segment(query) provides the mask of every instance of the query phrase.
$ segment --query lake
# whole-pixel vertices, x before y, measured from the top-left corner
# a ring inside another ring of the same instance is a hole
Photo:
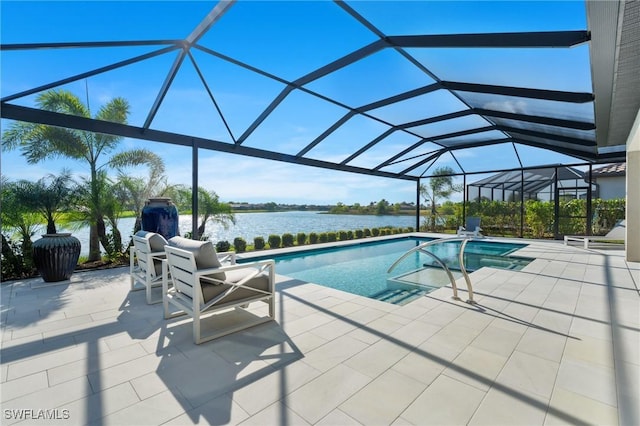
[[[205,232],[213,242],[227,240],[231,245],[236,237],[243,237],[249,244],[253,244],[254,238],[261,236],[267,241],[269,234],[281,235],[288,232],[294,235],[300,232],[308,233],[315,232],[346,231],[366,228],[389,227],[415,227],[415,216],[387,216],[365,215],[338,215],[307,211],[288,211],[286,212],[242,213],[236,214],[236,225],[230,225],[228,229],[218,224],[207,224]],[[59,228],[59,232],[71,232],[80,240],[82,247],[81,255],[85,257],[88,253],[89,228],[71,231]],[[132,235],[135,218],[124,218],[119,221],[118,227],[122,234],[124,242]],[[191,216],[181,215],[179,219],[180,235],[191,231]]]

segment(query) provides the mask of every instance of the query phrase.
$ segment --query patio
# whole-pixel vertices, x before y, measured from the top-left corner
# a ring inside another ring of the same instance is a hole
[[[625,250],[586,250],[553,242],[525,241],[531,244],[517,254],[537,258],[521,271],[484,268],[471,274],[478,305],[451,300],[452,288],[443,288],[404,306],[397,306],[278,276],[277,321],[197,346],[191,342],[191,324],[184,320],[163,321],[161,305],[146,305],[143,292],[129,293],[128,268],[74,274],[71,281],[53,286],[36,279],[2,284],[2,421],[6,426],[27,418],[22,424],[314,424],[325,425],[374,424],[629,424],[639,424],[640,376],[640,264],[624,261]]]

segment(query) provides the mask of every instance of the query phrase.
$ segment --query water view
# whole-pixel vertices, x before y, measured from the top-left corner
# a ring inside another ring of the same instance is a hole
[[[205,231],[211,240],[215,242],[225,240],[233,244],[233,239],[237,237],[243,237],[249,244],[253,244],[253,238],[261,236],[267,239],[270,234],[281,235],[288,232],[294,234],[301,232],[309,233],[314,232],[318,233],[323,232],[382,227],[415,227],[415,216],[341,215],[337,215],[307,211],[289,211],[285,212],[251,213],[242,213],[236,214],[236,224],[226,229],[220,224],[207,224]],[[60,229],[59,232],[72,232],[80,241],[82,245],[81,256],[88,255],[89,228],[84,228],[79,230],[70,230]],[[134,218],[123,218],[119,222],[118,226],[125,240],[132,233],[135,220]],[[191,231],[191,216],[180,215],[179,226],[181,236]]]

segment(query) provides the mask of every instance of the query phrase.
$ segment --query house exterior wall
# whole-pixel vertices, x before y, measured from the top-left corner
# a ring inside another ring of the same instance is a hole
[[[608,177],[599,177],[596,182],[598,186],[598,198],[603,199],[608,199],[625,198],[626,194],[626,176],[610,176]]]

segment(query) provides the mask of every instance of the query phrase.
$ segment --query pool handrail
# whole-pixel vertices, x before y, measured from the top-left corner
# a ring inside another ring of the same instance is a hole
[[[414,252],[419,251],[434,258],[439,265],[444,269],[448,276],[452,285],[453,291],[453,299],[460,300],[458,295],[457,286],[450,270],[442,260],[433,253],[425,249],[426,247],[445,242],[462,241],[459,253],[459,258],[460,268],[466,282],[469,298],[466,302],[470,304],[474,304],[472,283],[464,265],[464,252],[467,242],[474,238],[470,236],[466,236],[464,237],[442,238],[429,241],[421,244],[411,249],[404,254],[389,267],[386,273],[390,273],[401,261]]]

